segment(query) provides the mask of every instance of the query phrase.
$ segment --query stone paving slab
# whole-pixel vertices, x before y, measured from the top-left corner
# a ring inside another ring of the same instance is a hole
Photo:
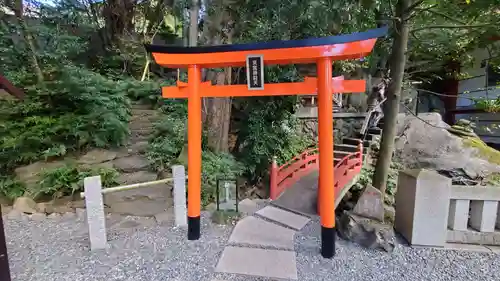
[[[303,177],[290,187],[277,199],[272,201],[271,204],[286,209],[302,214],[306,216],[317,216],[317,193],[318,179],[319,175],[317,171],[315,171],[304,177]]]
[[[255,213],[269,219],[280,223],[298,230],[302,229],[310,220],[309,218],[287,211],[274,207],[270,206],[267,206]]]
[[[263,277],[272,278],[289,279],[298,280],[297,273],[295,252],[291,251],[273,250],[269,250],[252,248],[230,247],[226,247],[223,252],[215,271],[217,272],[239,274]]]
[[[249,216],[239,221],[235,227],[229,239],[229,243],[236,244],[246,244],[258,246],[269,246],[277,248],[292,249],[294,248],[294,239],[295,231],[257,218]]]

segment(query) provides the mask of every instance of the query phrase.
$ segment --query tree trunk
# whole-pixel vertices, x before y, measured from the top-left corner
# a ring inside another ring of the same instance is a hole
[[[192,0],[190,11],[190,15],[189,36],[189,46],[197,46],[198,40],[198,32],[199,34],[198,26],[199,12],[200,4],[199,0]]]
[[[385,195],[386,185],[394,148],[394,142],[395,138],[397,117],[399,110],[399,105],[401,98],[401,91],[406,60],[406,52],[408,40],[409,28],[407,21],[408,9],[411,5],[412,0],[398,0],[396,10],[396,14],[399,20],[395,25],[396,32],[392,48],[390,71],[390,82],[387,93],[386,109],[379,157],[377,161],[373,178],[373,186],[377,188]]]
[[[132,35],[134,27],[133,21],[135,10],[135,6],[136,4],[134,0],[106,0],[104,6],[103,10],[103,14],[105,21],[107,36],[111,41],[111,43],[121,49],[123,48],[123,40],[125,35]]]
[[[209,98],[207,101],[207,113],[205,126],[208,134],[207,139],[209,148],[215,152],[228,152],[229,150],[228,144],[229,144],[229,129],[232,100],[228,96],[227,98]],[[216,74],[216,84],[219,85],[230,84],[231,80],[231,73],[230,75],[231,68],[228,68],[223,71]]]
[[[205,128],[208,134],[207,136],[208,146],[214,152],[229,152],[229,135],[230,119],[232,103],[232,99],[228,97],[226,98],[206,98],[203,106],[207,109],[204,113],[204,120]],[[204,22],[206,26],[203,29],[206,42],[209,45],[231,44],[234,32],[234,23],[228,4],[222,3],[215,1],[207,1],[207,5],[215,5],[213,12],[209,12]],[[217,85],[231,84],[232,81],[231,68],[225,68],[222,72],[206,71],[207,80],[213,82]]]
[[[190,47],[197,46],[198,42],[198,32],[199,4],[200,4],[199,0],[192,0],[192,1],[189,13],[189,24],[190,22],[188,29],[186,23],[183,32],[185,37],[184,39],[184,43],[188,43]],[[184,138],[184,144],[180,154],[177,159],[181,163],[187,165],[188,153],[188,124],[187,119],[185,123]],[[203,105],[207,104],[206,103],[206,98],[203,99]],[[203,108],[202,106],[202,110],[206,110]],[[202,116],[206,116],[203,113]],[[204,117],[203,120],[204,123]]]
[[[6,3],[14,12],[21,29],[22,34],[28,48],[29,55],[33,69],[37,77],[37,83],[44,83],[44,76],[36,55],[35,41],[24,18],[23,11],[24,10],[23,5],[23,0],[14,0],[12,1],[7,1]]]

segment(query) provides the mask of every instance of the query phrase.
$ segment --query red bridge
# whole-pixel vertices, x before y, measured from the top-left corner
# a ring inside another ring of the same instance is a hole
[[[317,214],[317,195],[319,176],[318,172],[319,166],[319,150],[317,148],[307,150],[292,159],[283,165],[278,167],[274,158],[270,170],[270,199],[273,200],[272,204],[301,213],[308,215],[312,215]],[[333,198],[336,207],[340,201],[353,184],[353,181],[360,172],[363,164],[363,145],[360,141],[357,146],[343,144],[334,146],[336,157],[339,153],[343,158],[334,157],[334,184],[335,198]],[[340,152],[335,148],[341,148]],[[351,150],[351,152],[346,152],[346,150]]]

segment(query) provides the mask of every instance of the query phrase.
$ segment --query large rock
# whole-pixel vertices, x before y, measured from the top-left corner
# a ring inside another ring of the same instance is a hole
[[[394,250],[396,239],[392,225],[388,225],[369,219],[360,217],[348,212],[344,212],[340,217],[337,229],[339,235],[342,239],[347,240],[360,245],[363,247],[371,249],[379,249],[387,252],[391,252]]]
[[[453,170],[462,169],[466,174],[476,176],[484,176],[496,172],[500,172],[500,167],[481,158],[478,149],[465,145],[467,140],[451,133],[447,130],[451,127],[443,121],[439,113],[427,113],[423,114],[419,114],[418,118],[414,116],[406,116],[402,115],[398,116],[397,129],[397,137],[395,143],[395,155],[404,166],[404,168],[414,169],[415,168],[424,168],[436,170]]]
[[[384,202],[382,193],[377,189],[370,184],[365,187],[365,188],[354,208],[353,213],[360,216],[374,219],[380,221],[384,221]]]
[[[59,168],[68,164],[64,161],[53,161],[51,162],[39,161],[29,165],[20,167],[15,169],[16,178],[21,182],[25,184],[28,189],[29,189],[37,185],[40,179],[41,175],[44,171]]]
[[[117,157],[117,153],[116,152],[102,149],[93,149],[83,155],[78,159],[78,163],[81,164],[88,164],[88,165],[101,163],[113,160]]]
[[[140,183],[153,181],[157,180],[157,174],[151,172],[145,171],[139,171],[137,172],[120,174],[117,180],[118,183],[122,185],[126,185]]]
[[[36,202],[32,199],[27,197],[20,197],[15,200],[13,207],[13,209],[23,213],[30,214],[36,213],[37,211],[37,206]]]
[[[134,156],[130,156],[117,159],[113,161],[114,167],[119,170],[123,172],[128,173],[136,172],[138,171],[147,169],[149,166],[149,162],[145,158],[141,156],[136,155]]]

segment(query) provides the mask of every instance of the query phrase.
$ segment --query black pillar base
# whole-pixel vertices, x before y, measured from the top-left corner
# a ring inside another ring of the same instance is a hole
[[[188,217],[188,240],[198,240],[200,237],[200,216],[196,217]]]
[[[329,228],[321,226],[321,255],[325,258],[333,258],[335,255],[335,247],[336,233],[335,228]]]

